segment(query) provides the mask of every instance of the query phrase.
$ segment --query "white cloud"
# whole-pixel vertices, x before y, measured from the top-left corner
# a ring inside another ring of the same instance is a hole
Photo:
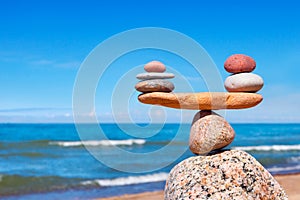
[[[68,118],[72,116],[70,113],[65,113],[64,116]]]
[[[250,109],[234,110],[227,110],[224,116],[229,122],[238,123],[300,123],[300,106],[299,101],[300,97],[300,93],[291,93],[289,94],[281,92],[276,94],[269,94],[265,96],[263,102],[259,105]],[[177,109],[173,109],[156,106],[146,105],[137,102],[133,102],[129,109],[124,107],[119,109],[114,110],[114,114],[108,110],[104,111],[96,110],[92,110],[81,117],[79,117],[79,122],[89,122],[95,115],[100,122],[111,122],[124,123],[128,122],[141,123],[151,123],[149,122],[162,123],[166,122],[169,123],[191,123],[193,116],[199,111],[195,110],[186,110],[182,111]],[[16,108],[14,109],[0,109],[0,122],[22,123],[23,122],[41,122],[45,123],[50,122],[65,122],[72,123],[73,119],[72,108]]]
[[[77,61],[70,61],[70,62],[54,63],[53,66],[59,68],[79,68],[81,64],[81,62]]]
[[[71,108],[16,108],[14,109],[1,109],[0,112],[0,123],[69,123],[73,122],[73,117],[71,113]]]
[[[30,61],[29,64],[33,65],[42,66],[47,65],[51,65],[55,63],[54,61],[45,59],[41,59],[41,60]]]
[[[250,109],[230,111],[227,112],[227,119],[232,122],[243,122],[264,123],[262,122],[269,123],[300,123],[300,103],[299,105],[300,93],[288,94],[282,93],[277,95],[274,97],[266,97],[261,104],[256,107]]]
[[[79,68],[81,62],[77,61],[72,61],[60,62],[52,60],[44,59],[40,59],[42,60],[34,60],[29,62],[30,65],[45,67],[63,68]]]
[[[0,51],[0,61],[9,63],[13,63],[17,62],[20,63],[24,63],[32,66],[47,67],[66,68],[79,68],[81,62],[77,60],[75,60],[59,61],[45,58],[41,58],[40,56],[34,55],[29,55],[25,53],[12,52],[6,51]]]
[[[204,81],[202,77],[200,76],[195,77],[197,76],[193,77],[194,76],[185,76],[185,79],[189,81],[198,82],[203,82]]]

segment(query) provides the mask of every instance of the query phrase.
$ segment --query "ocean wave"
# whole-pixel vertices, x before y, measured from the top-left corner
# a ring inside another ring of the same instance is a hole
[[[300,162],[300,156],[296,157],[291,157],[287,159],[291,162]]]
[[[297,145],[277,145],[261,146],[246,146],[236,147],[232,147],[232,148],[237,150],[252,151],[283,151],[300,150],[300,146],[299,144]]]
[[[2,142],[1,140],[0,145],[0,149],[5,149],[10,148],[8,149],[15,148],[27,148],[28,146],[32,147],[33,146],[41,147],[47,145],[48,145],[49,141],[50,140],[34,140],[28,141],[24,140],[26,141],[16,141]]]
[[[168,174],[166,173],[158,173],[154,174],[138,176],[132,176],[119,178],[111,179],[99,179],[87,181],[82,182],[82,185],[90,185],[109,186],[118,186],[129,185],[145,183],[157,182],[164,181],[167,179]]]
[[[300,165],[295,165],[297,166],[282,167],[275,167],[267,168],[270,173],[284,173],[294,171],[294,172],[298,172],[300,169]]]
[[[41,158],[47,156],[49,155],[47,155],[42,153],[36,152],[13,152],[9,153],[7,152],[3,154],[1,153],[0,152],[0,157],[5,158],[15,156],[19,157],[20,155],[20,157],[35,158]]]
[[[76,178],[67,178],[56,176],[26,176],[16,175],[4,174],[0,174],[0,196],[13,195],[24,194],[34,192],[44,192],[48,191],[61,189],[62,190],[70,188],[80,184],[79,183],[83,181],[82,179]]]
[[[56,145],[66,147],[86,146],[127,146],[138,145],[142,145],[146,143],[146,140],[140,139],[129,139],[127,140],[98,140],[80,141],[52,141],[48,143],[51,145]]]

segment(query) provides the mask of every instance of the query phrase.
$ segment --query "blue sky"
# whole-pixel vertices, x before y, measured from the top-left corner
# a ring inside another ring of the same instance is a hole
[[[161,27],[176,30],[192,38],[202,45],[210,55],[218,67],[224,80],[228,75],[223,68],[223,63],[229,55],[236,53],[243,53],[251,56],[258,62],[255,72],[263,77],[265,85],[261,93],[264,97],[263,103],[257,107],[248,110],[227,112],[227,119],[232,122],[300,122],[300,81],[299,77],[300,69],[300,17],[298,1],[196,1],[83,1],[13,1],[1,2],[0,11],[0,65],[1,69],[0,78],[0,122],[72,122],[72,95],[74,82],[80,65],[89,53],[101,42],[113,35],[129,29],[144,27]],[[181,67],[173,67],[180,72],[186,66],[184,62],[177,58],[159,53],[150,51],[142,56],[137,53],[120,60],[118,67],[133,64],[142,64],[160,55],[162,60],[169,64],[181,62]],[[110,99],[103,100],[103,96],[96,98],[97,114],[101,120],[111,121]],[[139,104],[135,97],[130,102],[130,109],[137,121],[145,121],[142,109],[148,110],[149,106]],[[108,78],[100,82],[98,87],[103,89],[104,94],[110,94],[113,81]],[[202,79],[191,79],[191,85],[201,91]],[[172,113],[178,111],[166,109],[170,123],[177,120]],[[120,76],[113,64],[107,76]],[[122,116],[127,109],[114,114]],[[157,111],[157,118],[159,122],[161,111]],[[190,121],[192,112],[184,120]]]

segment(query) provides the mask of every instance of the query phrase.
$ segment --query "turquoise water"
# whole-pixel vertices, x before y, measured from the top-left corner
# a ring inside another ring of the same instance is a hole
[[[73,124],[0,124],[0,196],[4,199],[40,199],[41,195],[45,199],[61,198],[68,199],[89,199],[120,194],[131,193],[163,189],[166,176],[172,167],[181,160],[193,155],[188,150],[178,159],[170,165],[159,170],[142,173],[128,173],[112,169],[95,159],[86,149],[81,141]],[[260,161],[272,174],[282,174],[300,172],[300,124],[232,124],[237,134],[234,142],[228,147],[247,151]],[[117,146],[127,151],[141,153],[156,151],[168,144],[174,137],[180,124],[165,124],[158,134],[147,139],[139,138],[134,138],[124,132],[115,124],[105,124],[101,126],[110,141],[97,139],[91,136],[91,140],[83,142],[110,161],[115,165],[127,166],[129,168],[133,166],[148,167],[157,163],[167,163],[174,160],[171,156],[163,155],[157,160],[138,159],[133,161],[120,158],[115,153],[112,147]],[[177,150],[186,148],[189,134],[190,125],[186,124],[182,126],[184,132],[170,148],[170,153]],[[127,124],[128,131],[137,134],[138,130],[132,125]]]

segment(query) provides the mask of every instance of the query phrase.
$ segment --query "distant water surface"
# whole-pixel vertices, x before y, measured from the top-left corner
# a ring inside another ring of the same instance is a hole
[[[166,163],[170,161],[170,157],[166,154],[156,161],[143,159],[128,163],[123,159],[117,157],[111,147],[117,146],[131,152],[150,152],[158,150],[168,144],[177,132],[179,124],[165,124],[157,135],[146,139],[134,138],[122,131],[117,124],[107,124],[101,125],[109,140],[99,140],[96,136],[87,141],[81,141],[73,124],[0,124],[0,198],[5,199],[51,199],[55,198],[72,199],[89,199],[127,193],[132,193],[163,189],[165,180],[170,170],[176,163],[194,154],[187,151],[174,163],[160,170],[139,174],[122,172],[109,168],[91,156],[83,145],[87,145],[106,156],[111,162],[129,167],[133,165],[142,167],[157,162]],[[236,134],[235,140],[228,148],[243,150],[248,152],[256,158],[273,174],[300,173],[300,124],[233,124]],[[171,146],[171,150],[182,149],[187,147],[190,125],[184,123],[183,130],[184,134]],[[130,131],[139,134],[133,125],[127,124]]]

